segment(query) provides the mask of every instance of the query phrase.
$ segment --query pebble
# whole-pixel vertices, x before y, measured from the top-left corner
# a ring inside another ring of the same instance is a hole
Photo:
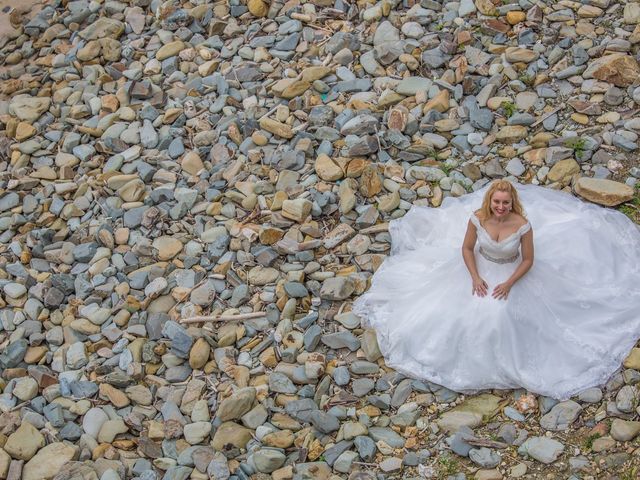
[[[26,401],[30,400],[36,396],[38,392],[38,386],[37,382],[33,378],[27,377],[22,377],[17,380],[12,392],[13,395],[22,401]]]
[[[568,400],[557,404],[547,413],[540,419],[540,424],[544,429],[555,431],[565,430],[576,420],[582,409],[580,405],[572,400]]]
[[[491,468],[495,467],[500,464],[501,459],[500,455],[494,451],[490,449],[484,447],[479,449],[471,449],[468,454],[470,459],[475,463],[480,466],[484,468]]]
[[[100,430],[105,422],[109,420],[109,416],[100,408],[90,408],[85,414],[83,418],[83,431],[95,439],[97,439]]]
[[[255,465],[258,472],[265,473],[269,473],[273,472],[282,466],[286,459],[285,455],[276,450],[266,449],[261,449],[253,454],[253,462]]]
[[[45,478],[51,478],[59,473],[63,467],[76,456],[77,447],[60,442],[56,442],[48,445],[43,448],[30,460],[24,465],[22,473],[22,479],[29,480],[37,480]]]
[[[564,445],[558,441],[547,437],[531,437],[524,442],[518,449],[518,453],[522,455],[527,455],[540,462],[547,464],[553,463],[564,450]]]
[[[202,443],[209,435],[211,431],[211,424],[208,422],[197,422],[191,424],[185,425],[183,429],[185,439],[189,444],[194,445]]]
[[[594,387],[584,391],[579,394],[579,400],[583,402],[590,403],[597,403],[601,401],[603,396],[603,393],[601,389],[596,387]]]
[[[32,425],[25,421],[9,436],[3,448],[5,452],[9,454],[13,458],[18,460],[29,461],[45,444],[45,440],[42,434]]]
[[[640,422],[636,421],[628,421],[621,419],[615,418],[611,425],[611,435],[615,440],[624,442],[633,440],[640,432]]]

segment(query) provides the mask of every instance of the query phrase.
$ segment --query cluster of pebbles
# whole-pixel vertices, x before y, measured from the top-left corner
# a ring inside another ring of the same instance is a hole
[[[402,0],[228,0],[46,0],[40,4],[11,5],[1,13],[13,24],[0,40],[0,480],[376,479],[636,478],[640,461],[640,348],[635,349],[609,383],[562,402],[521,391],[494,391],[466,397],[429,382],[407,378],[386,367],[373,332],[350,309],[390,250],[388,223],[416,205],[438,207],[445,196],[461,196],[501,177],[571,191],[585,199],[638,217],[637,162],[640,128],[640,2],[604,0]]]

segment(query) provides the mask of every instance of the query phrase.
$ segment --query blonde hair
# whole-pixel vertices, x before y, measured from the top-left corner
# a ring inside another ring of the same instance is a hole
[[[491,200],[494,193],[499,191],[503,192],[507,192],[510,194],[512,201],[512,206],[511,211],[525,218],[525,214],[516,189],[511,182],[503,179],[499,179],[492,182],[483,199],[482,205],[478,212],[479,219],[483,221],[491,217]]]

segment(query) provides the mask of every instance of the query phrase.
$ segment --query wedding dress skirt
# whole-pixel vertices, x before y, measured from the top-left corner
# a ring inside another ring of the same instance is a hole
[[[413,206],[404,217],[390,221],[391,253],[373,275],[370,288],[353,303],[353,310],[365,325],[374,328],[387,365],[410,377],[428,380],[458,392],[471,393],[484,389],[524,388],[532,392],[564,400],[590,387],[601,385],[617,370],[640,336],[640,230],[622,213],[584,202],[567,193],[530,185],[516,185],[529,222],[511,236],[496,243],[481,226],[472,212],[480,208],[486,188],[458,198],[446,197],[440,208]],[[533,227],[534,245],[534,265],[512,288],[506,300],[496,300],[491,295],[494,287],[508,279],[520,262],[520,236]],[[478,234],[475,256],[479,274],[489,285],[487,297],[472,296],[472,281],[462,258],[461,247],[469,219],[476,223]]]

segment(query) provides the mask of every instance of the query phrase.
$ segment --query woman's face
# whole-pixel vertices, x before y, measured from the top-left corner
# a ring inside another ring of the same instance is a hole
[[[509,214],[512,206],[512,199],[510,193],[505,191],[496,191],[492,196],[490,204],[492,214],[498,218],[504,217]]]

